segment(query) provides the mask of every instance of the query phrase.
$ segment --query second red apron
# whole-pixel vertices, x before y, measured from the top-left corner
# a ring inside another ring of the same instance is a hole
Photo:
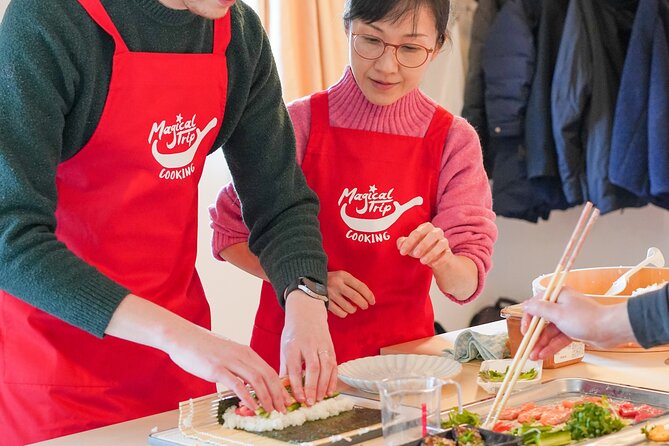
[[[420,224],[431,220],[435,213],[437,185],[444,146],[453,117],[444,110],[438,107],[424,138],[393,135],[376,132],[330,127],[327,92],[314,94],[311,99],[312,121],[309,140],[302,167],[309,185],[319,196],[321,207],[319,217],[325,250],[328,256],[328,271],[346,270],[367,285],[376,297],[376,305],[343,318],[329,314],[328,321],[338,363],[365,356],[377,355],[381,347],[434,335],[434,318],[429,292],[433,272],[414,258],[400,255],[395,243],[399,237],[406,236]],[[284,314],[270,285],[264,282],[251,342],[251,347],[278,370],[279,363],[280,334],[283,328]]]

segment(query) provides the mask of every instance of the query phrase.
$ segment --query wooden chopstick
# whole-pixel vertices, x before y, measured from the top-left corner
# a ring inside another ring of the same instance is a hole
[[[489,413],[484,423],[485,427],[491,428],[497,421],[527,360],[537,341],[546,323],[543,318],[533,316],[528,329],[523,337],[515,356],[507,372]],[[552,302],[556,302],[568,274],[584,242],[599,214],[599,210],[593,207],[592,203],[588,202],[584,208],[544,294],[543,299]]]

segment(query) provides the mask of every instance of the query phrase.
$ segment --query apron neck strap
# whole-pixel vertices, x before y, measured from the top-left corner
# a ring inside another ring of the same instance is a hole
[[[441,107],[438,106],[435,111],[425,136],[425,139],[432,138],[438,141],[446,141],[452,124],[454,119],[453,115],[449,112]]]
[[[78,0],[82,6],[96,23],[113,38],[116,46],[116,53],[127,53],[129,51],[118,30],[112,21],[100,0]],[[224,54],[227,49],[231,36],[231,31],[230,22],[231,10],[224,17],[214,21],[214,41],[213,54]]]
[[[312,95],[310,102],[311,104],[311,112],[312,128],[323,129],[330,127],[329,118],[329,108],[328,91],[322,91]]]
[[[99,0],[78,0],[79,2],[98,25],[110,35],[114,40],[116,47],[116,53],[126,53],[129,51],[127,46],[121,37],[116,27],[113,23],[107,12]]]
[[[225,16],[214,21],[214,33],[213,38],[214,42],[213,49],[213,54],[224,54],[227,48],[231,38],[231,15],[232,13],[231,8]]]

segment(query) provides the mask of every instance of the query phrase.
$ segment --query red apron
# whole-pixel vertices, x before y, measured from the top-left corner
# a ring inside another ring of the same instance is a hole
[[[113,37],[116,46],[107,100],[99,124],[90,140],[77,155],[58,166],[56,181],[58,197],[56,236],[85,261],[141,297],[146,298],[203,327],[210,327],[210,311],[195,267],[197,227],[198,186],[206,157],[219,131],[225,108],[228,82],[225,52],[230,39],[230,14],[215,22],[213,54],[171,54],[130,52],[99,0],[78,0],[97,24]],[[34,442],[177,408],[180,401],[215,391],[215,385],[188,374],[174,364],[164,352],[113,337],[99,339],[5,293],[0,293],[2,353],[0,391],[0,444],[11,445]]]
[[[432,275],[431,269],[413,258],[401,256],[396,246],[396,238],[407,235],[419,225],[432,219],[436,212],[436,193],[444,144],[453,118],[447,111],[438,107],[424,138],[393,135],[375,132],[330,127],[327,92],[314,94],[311,99],[312,121],[308,145],[302,167],[310,187],[318,194],[321,206],[319,216],[329,271],[345,270],[366,284],[375,295],[376,303],[367,310],[361,310],[342,319],[330,313],[328,319],[338,363],[361,357],[379,354],[380,347],[434,335],[434,318],[429,293]],[[280,335],[283,328],[284,314],[270,285],[264,282],[250,346],[275,368],[279,366]]]

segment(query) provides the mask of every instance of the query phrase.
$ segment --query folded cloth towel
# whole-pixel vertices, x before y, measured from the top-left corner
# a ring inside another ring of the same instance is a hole
[[[454,349],[444,349],[444,356],[451,359],[461,362],[466,362],[477,359],[488,360],[510,358],[510,353],[508,346],[508,335],[505,334],[489,335],[482,334],[471,330],[465,330],[456,337]]]

